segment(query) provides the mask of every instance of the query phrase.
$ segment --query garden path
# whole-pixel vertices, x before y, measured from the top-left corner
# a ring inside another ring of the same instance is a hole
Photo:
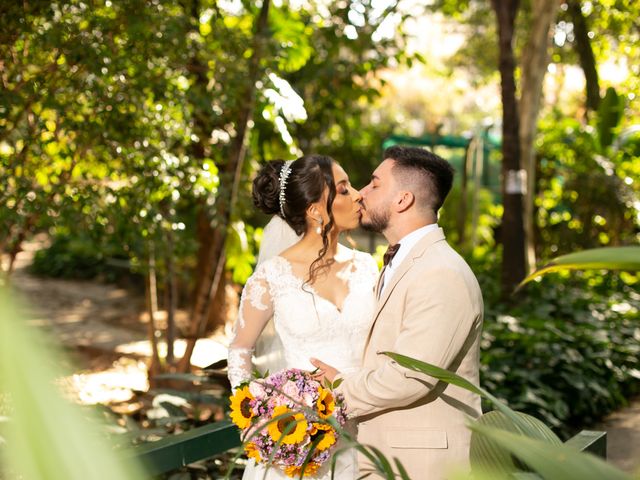
[[[69,396],[82,403],[106,403],[126,401],[132,396],[132,390],[147,390],[146,362],[151,357],[151,346],[148,340],[148,315],[145,311],[144,295],[109,284],[96,281],[55,279],[34,276],[27,271],[36,250],[42,246],[41,242],[25,243],[24,250],[19,253],[11,282],[21,299],[23,312],[30,325],[40,327],[58,340],[67,354],[61,367],[70,374],[60,381]],[[222,332],[211,337],[199,340],[192,356],[192,365],[204,367],[226,357],[226,338]],[[175,356],[180,357],[184,351],[185,342],[180,340],[175,343]],[[179,311],[176,316],[178,324],[186,321],[187,312]],[[160,312],[159,324],[164,320]],[[161,354],[165,344],[160,344]]]

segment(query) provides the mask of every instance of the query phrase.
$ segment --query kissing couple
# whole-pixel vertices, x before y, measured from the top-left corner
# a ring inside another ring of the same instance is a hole
[[[479,377],[479,344],[483,315],[482,295],[476,279],[466,262],[448,245],[436,216],[451,188],[454,170],[447,161],[422,148],[394,146],[386,150],[368,185],[358,192],[350,183],[348,175],[338,163],[328,156],[308,155],[293,161],[271,161],[264,165],[253,182],[254,205],[274,217],[265,229],[258,265],[243,290],[234,337],[229,347],[228,373],[232,388],[251,379],[254,362],[273,371],[288,368],[315,370],[320,377],[344,380],[335,390],[343,395],[350,419],[347,424],[360,443],[378,448],[388,459],[399,458],[412,480],[445,478],[452,467],[458,470],[468,467],[470,432],[465,425],[465,416],[478,417],[481,413],[479,396],[404,368],[379,351],[392,351],[447,369],[478,385]],[[390,244],[381,273],[371,255],[338,244],[339,233],[359,227],[382,233]],[[354,480],[363,476],[379,477],[372,465],[353,449],[338,456],[334,479]],[[257,465],[251,460],[242,479],[287,479],[282,471]],[[327,467],[309,478],[331,479],[331,472]]]

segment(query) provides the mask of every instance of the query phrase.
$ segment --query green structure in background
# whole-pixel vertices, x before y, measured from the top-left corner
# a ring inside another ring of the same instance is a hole
[[[457,177],[463,182],[479,173],[480,185],[491,190],[499,196],[500,190],[499,178],[500,168],[498,161],[492,161],[492,154],[499,152],[501,147],[501,138],[491,135],[486,128],[478,135],[469,136],[451,135],[425,134],[419,137],[403,135],[391,135],[384,140],[382,145],[383,150],[394,145],[401,145],[427,147],[452,163],[459,175]],[[442,152],[443,147],[446,151]]]

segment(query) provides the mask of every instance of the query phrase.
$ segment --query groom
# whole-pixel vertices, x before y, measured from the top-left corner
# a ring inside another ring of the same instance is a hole
[[[345,375],[337,391],[343,393],[351,415],[359,420],[358,442],[378,447],[389,459],[398,458],[413,480],[445,478],[451,467],[464,468],[468,465],[470,432],[465,425],[465,416],[478,417],[481,413],[480,398],[466,390],[439,382],[434,378],[405,369],[380,352],[389,351],[400,353],[448,369],[478,385],[479,344],[483,313],[482,296],[476,279],[466,262],[447,244],[442,229],[437,226],[437,214],[452,186],[453,169],[446,161],[431,152],[419,148],[395,146],[385,150],[384,160],[373,173],[370,183],[361,191],[363,207],[362,227],[383,233],[391,246],[385,256],[388,262],[382,271],[376,289],[377,303],[372,326],[366,341],[362,369]],[[333,380],[340,373],[327,364],[312,358],[313,363],[326,378]],[[372,465],[360,457],[360,474],[373,473]]]

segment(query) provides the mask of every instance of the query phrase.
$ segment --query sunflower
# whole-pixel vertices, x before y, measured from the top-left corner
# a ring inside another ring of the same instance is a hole
[[[319,397],[316,403],[318,409],[318,413],[321,418],[326,418],[330,417],[333,413],[335,409],[335,401],[333,396],[330,390],[318,387]]]
[[[309,433],[310,433],[311,436],[317,435],[318,431],[324,431],[331,430],[331,425],[327,424],[328,423],[312,422],[312,427]]]
[[[284,470],[286,474],[290,477],[299,477],[302,472],[302,466],[290,465],[292,466],[287,466]],[[320,466],[320,465],[314,462],[309,462],[306,466],[304,470],[304,476],[312,475],[316,473]]]
[[[320,439],[316,447],[319,451],[325,450],[331,446],[336,443],[336,438],[334,429],[328,424],[314,422],[311,429],[310,434],[311,437],[315,442],[316,438],[321,438]]]
[[[320,438],[321,438],[319,442],[316,447],[320,452],[327,449],[336,443],[335,431],[332,429],[321,434]]]
[[[285,405],[280,405],[274,408],[271,419],[282,416],[279,420],[269,423],[268,428],[268,433],[275,442],[279,441],[283,434],[285,435],[282,439],[282,443],[287,444],[295,444],[304,440],[308,424],[303,414],[299,413],[295,413]]]
[[[251,458],[255,459],[256,463],[259,463],[261,460],[261,456],[257,447],[254,442],[249,442],[245,444],[244,449],[248,457]]]
[[[241,429],[245,429],[251,425],[251,420],[254,415],[250,403],[254,398],[251,394],[248,386],[244,386],[243,388],[237,389],[235,393],[231,397],[231,411],[230,416],[233,422]]]

